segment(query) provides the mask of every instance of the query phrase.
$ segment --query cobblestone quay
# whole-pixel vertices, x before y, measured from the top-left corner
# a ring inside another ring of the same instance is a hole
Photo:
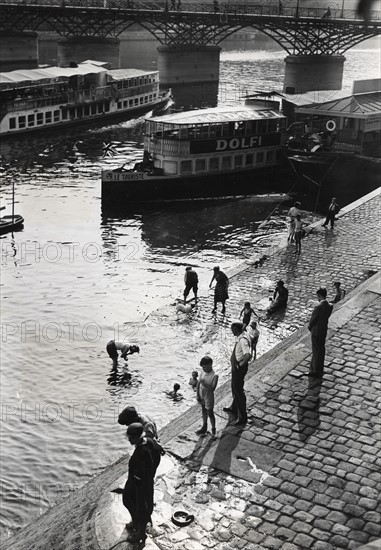
[[[302,255],[295,258],[289,246],[270,257],[262,267],[249,266],[231,278],[231,301],[263,295],[260,273],[273,282],[282,277],[290,291],[289,305],[283,316],[266,321],[276,330],[283,323],[287,338],[251,365],[246,384],[250,422],[242,428],[234,427],[222,408],[230,403],[230,384],[219,387],[216,397],[218,440],[197,437],[194,432],[199,426],[200,411],[196,406],[161,430],[161,440],[167,451],[157,476],[153,525],[145,545],[147,549],[176,550],[200,550],[212,548],[219,550],[316,550],[355,549],[367,544],[373,550],[380,550],[381,522],[380,483],[381,453],[380,304],[379,245],[380,194],[375,192],[341,213],[340,221],[332,232],[316,224],[303,243]],[[124,523],[129,520],[119,497],[109,491],[125,481],[128,457],[124,457],[4,544],[3,549],[47,550],[112,549],[124,550],[137,547],[127,544]],[[311,385],[307,376],[311,352],[310,337],[305,324],[312,310],[311,298],[319,286],[329,287],[334,280],[340,280],[347,291],[347,297],[335,306],[329,325],[324,378],[321,384]],[[170,521],[175,510],[183,510],[195,518],[188,526],[178,527]],[[210,303],[205,304],[205,317]]]

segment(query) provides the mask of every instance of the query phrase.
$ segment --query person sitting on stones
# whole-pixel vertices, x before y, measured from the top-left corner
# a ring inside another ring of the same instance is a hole
[[[288,289],[284,286],[284,282],[281,280],[279,280],[274,291],[273,297],[271,300],[271,304],[267,311],[269,315],[280,309],[286,307],[288,300]]]

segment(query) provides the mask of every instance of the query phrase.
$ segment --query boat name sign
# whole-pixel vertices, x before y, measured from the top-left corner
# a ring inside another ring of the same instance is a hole
[[[190,154],[215,152],[230,151],[242,149],[249,149],[279,144],[279,136],[276,134],[268,134],[261,136],[254,136],[234,137],[230,139],[195,140],[190,142]]]
[[[142,172],[122,172],[108,171],[104,171],[103,173],[104,179],[117,181],[138,180],[143,180],[144,178],[144,173]]]

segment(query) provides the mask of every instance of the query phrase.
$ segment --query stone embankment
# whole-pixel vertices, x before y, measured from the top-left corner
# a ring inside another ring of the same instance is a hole
[[[374,192],[343,211],[334,230],[322,228],[320,223],[314,225],[304,241],[301,256],[294,255],[292,246],[280,250],[259,267],[247,266],[231,278],[231,302],[263,296],[263,287],[282,277],[290,291],[290,302],[285,312],[264,321],[267,330],[280,331],[283,341],[252,364],[246,382],[249,417],[248,425],[240,428],[233,426],[222,408],[230,403],[230,383],[223,384],[216,393],[218,439],[196,437],[195,430],[199,427],[200,411],[196,406],[161,430],[161,441],[167,451],[157,476],[153,525],[145,546],[149,550],[240,550],[351,550],[366,546],[366,550],[381,550],[381,493],[380,472],[381,464],[380,291],[379,226],[381,201],[379,192]],[[2,548],[10,550],[104,550],[137,548],[126,542],[125,522],[129,519],[119,496],[109,491],[123,484],[129,457],[124,457],[4,544]],[[311,385],[307,375],[311,353],[310,338],[306,325],[313,306],[316,289],[321,286],[330,288],[334,280],[340,280],[347,293],[346,298],[335,306],[329,325],[325,373],[322,383]],[[195,518],[188,526],[178,527],[170,521],[175,510],[183,510]],[[210,315],[211,302],[205,301],[205,316]]]

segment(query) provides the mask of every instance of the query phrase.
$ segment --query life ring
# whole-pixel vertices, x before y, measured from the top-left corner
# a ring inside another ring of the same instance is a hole
[[[336,128],[336,122],[333,120],[328,120],[326,124],[326,129],[329,131],[334,131]]]

